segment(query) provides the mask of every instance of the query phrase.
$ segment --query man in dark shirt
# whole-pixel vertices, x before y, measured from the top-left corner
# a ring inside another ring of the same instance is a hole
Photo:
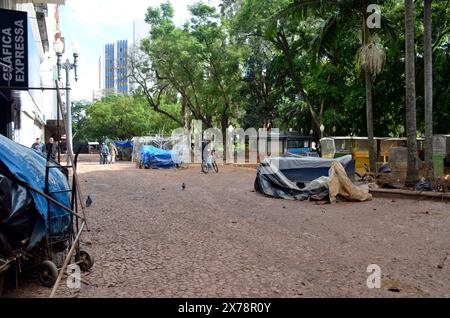
[[[53,160],[56,160],[56,154],[57,150],[56,145],[53,138],[51,137],[46,145],[46,149],[47,155],[48,156]]]
[[[40,138],[36,138],[36,142],[31,146],[31,148],[39,152],[45,153],[45,148],[44,143],[43,145],[40,141]]]
[[[205,153],[205,149],[211,142],[210,140],[206,139],[205,138],[202,142],[202,161],[206,160],[207,159],[207,155],[206,157],[204,156],[208,154],[207,150],[208,151],[206,148],[206,153]]]

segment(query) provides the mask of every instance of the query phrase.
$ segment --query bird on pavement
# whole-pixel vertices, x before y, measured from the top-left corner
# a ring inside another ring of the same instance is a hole
[[[182,183],[182,190],[185,190],[186,186],[185,183]]]
[[[89,195],[86,200],[86,207],[90,207],[93,201],[92,200]]]

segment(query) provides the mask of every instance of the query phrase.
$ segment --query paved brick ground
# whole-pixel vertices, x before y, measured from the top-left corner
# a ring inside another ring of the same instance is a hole
[[[113,166],[100,166],[94,161],[80,164],[80,177],[85,195],[90,194],[94,201],[89,218],[91,231],[84,237],[85,247],[95,255],[96,263],[91,272],[83,277],[92,284],[77,290],[69,290],[63,285],[58,293],[60,297],[358,297],[450,297],[450,259],[437,268],[450,250],[450,210],[448,204],[439,202],[380,199],[363,203],[342,202],[335,205],[317,205],[311,202],[286,201],[267,198],[253,192],[254,170],[239,168],[222,168],[219,174],[204,175],[196,168],[181,170],[139,170],[130,164],[120,163]],[[21,279],[20,290],[9,289],[7,297],[47,297],[51,291],[28,279]],[[367,265],[377,263],[382,269],[382,289],[371,290],[366,287]],[[388,291],[391,287],[399,288],[400,292]],[[183,181],[187,186],[185,192],[180,188]]]

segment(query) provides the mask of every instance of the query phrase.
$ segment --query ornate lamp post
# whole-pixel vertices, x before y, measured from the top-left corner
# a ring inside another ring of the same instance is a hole
[[[73,154],[72,137],[72,110],[70,98],[70,72],[73,68],[74,71],[75,79],[76,82],[78,80],[77,67],[78,69],[79,46],[75,42],[73,45],[73,51],[74,63],[71,63],[68,58],[63,64],[62,61],[62,56],[64,49],[64,43],[58,38],[54,44],[54,48],[57,56],[57,67],[58,81],[61,81],[61,69],[65,69],[66,79],[66,108],[67,130],[67,150],[69,154]]]
[[[324,133],[325,127],[323,124],[320,126],[321,138],[325,137],[324,136]]]

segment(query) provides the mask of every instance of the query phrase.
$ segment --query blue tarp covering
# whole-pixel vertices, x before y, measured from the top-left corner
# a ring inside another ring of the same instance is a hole
[[[311,152],[311,148],[307,148],[303,147],[304,148],[288,148],[287,151],[289,153],[298,154],[302,153],[306,153]]]
[[[40,153],[30,148],[20,145],[5,137],[0,134],[0,166],[20,180],[25,182],[34,188],[43,192],[45,187],[45,176],[46,158]],[[29,190],[27,192],[32,198],[34,206],[38,213],[37,220],[34,221],[34,229],[31,235],[28,249],[30,249],[38,243],[48,234],[49,228],[49,211],[50,217],[52,236],[57,237],[67,231],[70,225],[70,213],[51,203],[49,208],[46,198],[33,191]],[[52,168],[49,174],[49,192],[61,191],[70,189],[65,175],[57,168]],[[50,195],[63,205],[70,208],[70,193],[64,192]],[[54,166],[58,163],[50,163]],[[16,223],[22,220],[15,220]],[[10,219],[14,216],[9,216]]]
[[[150,145],[141,147],[140,155],[141,165],[147,168],[175,168],[180,162],[179,157],[175,151],[164,150]]]
[[[131,148],[133,147],[133,143],[130,141],[115,141],[113,142],[116,147],[127,148]]]

